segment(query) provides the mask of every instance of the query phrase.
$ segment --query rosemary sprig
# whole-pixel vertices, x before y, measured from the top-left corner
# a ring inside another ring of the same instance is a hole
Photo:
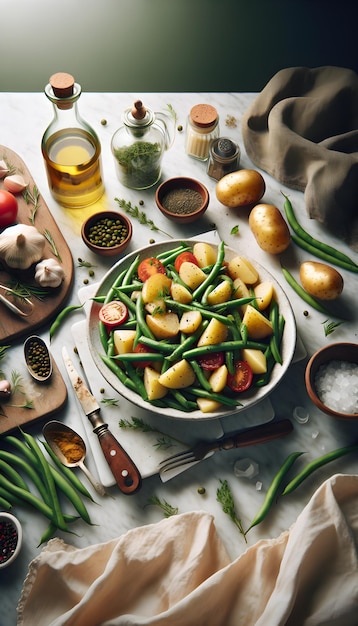
[[[78,263],[77,267],[81,267],[90,268],[96,267],[96,266],[89,262],[81,259],[82,258],[78,258]]]
[[[30,223],[34,224],[37,211],[39,207],[40,194],[38,189],[35,184],[31,193],[31,191],[28,185],[22,193],[22,194],[27,204],[32,204],[33,206],[29,218]]]
[[[129,215],[133,218],[138,220],[140,224],[148,226],[153,231],[161,232],[169,238],[173,238],[173,236],[164,231],[154,224],[152,220],[148,218],[145,212],[140,210],[137,206],[133,206],[131,202],[123,199],[115,198],[115,200],[118,204],[121,209],[122,209]]]
[[[236,513],[235,505],[233,497],[229,486],[227,480],[220,480],[221,485],[217,490],[217,500],[222,506],[223,512],[228,515],[233,522],[238,528],[240,532],[244,537],[247,543],[246,535],[241,522]]]
[[[6,156],[4,154],[1,158],[1,160],[3,160],[5,162],[8,169],[9,170],[8,175],[12,175],[16,173],[16,167],[9,163],[9,162]]]
[[[171,516],[178,514],[178,508],[171,505],[164,499],[162,500],[158,497],[155,494],[148,499],[148,504],[151,505],[157,506],[161,508],[164,514],[164,517],[168,518]]]
[[[51,247],[54,254],[59,261],[62,262],[62,259],[54,240],[52,235],[48,229],[45,229],[43,233],[46,239],[49,243]]]
[[[50,293],[49,290],[43,289],[31,284],[25,285],[18,282],[12,282],[8,287],[13,291],[12,295],[21,299],[26,298],[36,297],[40,301],[44,300],[46,296]]]
[[[17,392],[23,394],[24,394],[23,385],[23,378],[19,371],[13,370],[11,373],[12,393],[14,394]]]
[[[325,336],[327,336],[334,332],[343,322],[337,322],[329,321],[328,319],[321,323],[324,325],[324,330]]]
[[[103,398],[101,401],[102,404],[109,406],[118,406],[118,399],[112,398]]]
[[[32,400],[26,398],[23,404],[9,404],[8,402],[7,406],[14,407],[12,408],[27,409],[32,409],[34,408]]]
[[[177,114],[173,107],[169,102],[167,105],[167,109],[170,114],[172,117],[174,121],[175,124],[177,120]]]

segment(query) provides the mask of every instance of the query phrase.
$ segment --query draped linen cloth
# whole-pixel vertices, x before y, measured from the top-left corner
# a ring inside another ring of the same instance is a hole
[[[247,154],[254,163],[284,185],[304,192],[306,208],[309,216],[324,224],[338,236],[345,240],[353,249],[358,250],[358,75],[352,70],[331,66],[314,68],[297,67],[280,70],[266,85],[242,117],[242,135]]]
[[[165,626],[352,626],[358,624],[358,476],[337,474],[320,486],[290,529],[273,539],[259,541],[231,561],[217,532],[213,517],[206,512],[197,511],[180,514],[150,525],[136,528],[116,539],[100,544],[78,549],[58,539],[51,540],[30,566],[18,607],[18,626]],[[233,534],[238,532],[233,524]]]

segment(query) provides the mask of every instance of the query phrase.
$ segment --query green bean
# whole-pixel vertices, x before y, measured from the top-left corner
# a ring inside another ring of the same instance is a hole
[[[211,386],[209,382],[206,378],[203,370],[200,366],[197,361],[193,360],[190,363],[190,364],[195,374],[198,381],[204,390],[211,392],[212,390]]]
[[[290,481],[286,486],[281,495],[286,495],[293,492],[309,475],[317,469],[334,460],[349,453],[358,449],[358,445],[351,445],[334,450],[318,458],[307,464],[305,468]]]
[[[14,494],[14,496],[18,497],[21,501],[26,502],[35,508],[47,518],[55,523],[57,527],[57,519],[56,515],[51,507],[44,502],[44,501],[25,489],[23,489],[18,486],[4,476],[0,474],[0,486],[7,490],[10,494]],[[68,531],[67,526],[64,528],[60,530]]]
[[[215,344],[211,344],[200,347],[193,348],[185,351],[181,357],[188,360],[195,359],[200,356],[201,356],[215,352],[224,352],[232,350],[237,350],[245,348],[264,350],[266,349],[267,345],[259,342],[249,341],[245,343],[241,340],[232,340]]]
[[[282,357],[280,351],[279,344],[280,340],[279,321],[279,315],[277,302],[274,300],[271,301],[270,309],[269,318],[272,324],[273,332],[270,341],[270,346],[272,354],[276,362],[282,365]]]
[[[140,261],[139,255],[137,255],[132,262],[126,271],[120,283],[123,286],[130,284],[136,271],[137,271]],[[115,288],[119,285],[119,281],[117,281],[113,287],[114,288]]]
[[[88,498],[94,502],[92,495],[71,468],[65,466],[62,463],[45,440],[41,442],[49,456],[67,479],[73,486],[78,491],[84,496]]]
[[[326,316],[330,317],[331,313],[322,305],[315,300],[311,295],[306,292],[303,288],[296,280],[293,276],[285,267],[281,266],[282,271],[283,275],[288,283],[293,289],[306,303],[325,315]]]
[[[202,295],[205,291],[208,285],[212,283],[217,275],[221,269],[225,254],[225,245],[223,241],[221,241],[218,247],[217,259],[212,268],[210,272],[203,282],[194,290],[193,294],[193,300],[198,300]]]
[[[154,340],[148,337],[143,335],[139,335],[138,340],[139,343],[143,343],[145,345],[161,352],[164,354],[171,354],[173,350],[173,344],[160,340]]]
[[[118,364],[110,357],[101,354],[100,356],[102,360],[109,369],[119,378],[123,385],[135,392],[137,390],[135,384]]]
[[[267,515],[276,497],[277,496],[283,480],[297,458],[303,454],[303,452],[294,452],[288,456],[274,477],[272,482],[267,492],[263,503],[257,514],[255,516],[248,529],[246,530],[245,535],[255,526],[259,524]]]
[[[111,301],[113,298],[114,293],[117,286],[121,284],[128,270],[124,269],[116,278],[107,293],[105,297],[104,302],[105,304]]]
[[[37,442],[33,436],[23,431],[22,431],[25,442],[33,452],[37,460],[43,475],[46,487],[47,487],[52,507],[54,512],[55,518],[54,520],[58,528],[67,532],[67,526],[64,520],[63,515],[58,498],[53,477],[50,470],[50,466]]]
[[[256,380],[254,384],[259,387],[265,386],[268,382],[271,376],[272,370],[276,363],[276,361],[272,353],[271,344],[269,344],[264,353],[266,358],[266,371],[261,377]],[[278,324],[278,344],[280,345],[282,338],[285,322],[283,315],[279,315]]]
[[[148,398],[146,390],[142,379],[138,375],[133,367],[131,363],[127,362],[126,366],[127,368],[127,372],[130,379],[134,384],[136,391],[140,394],[143,399],[144,400],[148,400]]]
[[[21,476],[13,467],[3,460],[0,460],[0,469],[1,471],[6,473],[10,480],[18,487],[25,490],[29,491],[28,485],[27,484]]]
[[[46,503],[50,504],[47,491],[41,478],[39,473],[35,470],[33,466],[26,462],[21,456],[2,450],[0,450],[0,459],[10,464],[16,464],[19,468],[23,470],[32,481],[38,490],[41,496]]]
[[[157,254],[156,258],[158,259],[166,266],[173,262],[180,253],[190,250],[189,246],[183,243],[179,246],[169,251]]]
[[[358,265],[351,259],[349,257],[338,250],[314,238],[302,228],[296,218],[292,204],[287,196],[283,194],[285,199],[284,206],[285,213],[289,224],[297,237],[291,237],[299,246],[306,250],[327,261],[354,272],[358,272]]]
[[[74,488],[59,470],[50,465],[50,471],[52,475],[54,482],[69,500],[84,521],[91,525],[92,523],[89,514],[85,505],[78,493]]]
[[[84,303],[83,303],[79,305],[71,305],[67,307],[66,307],[59,313],[50,327],[49,333],[50,341],[51,341],[56,333],[60,327],[65,318],[72,312],[81,309],[84,305]]]
[[[165,299],[168,308],[176,310],[177,309],[181,311],[188,311],[199,310],[203,318],[209,318],[209,320],[214,317],[214,318],[223,323],[228,324],[227,317],[214,312],[210,309],[207,309],[203,306],[197,303],[193,302],[190,305],[182,303],[178,301],[173,300],[169,298]]]
[[[137,322],[141,330],[142,334],[148,337],[153,340],[155,340],[155,338],[153,334],[150,330],[145,320],[142,295],[140,294],[136,302],[136,312]]]
[[[204,320],[197,331],[192,334],[187,336],[166,358],[169,362],[172,362],[180,359],[183,353],[190,348],[193,344],[197,342],[202,333],[208,325],[208,320]]]
[[[229,407],[242,406],[242,403],[235,398],[225,395],[219,393],[215,393],[211,391],[210,392],[198,387],[191,387],[187,389],[188,396],[192,395],[196,397],[201,397],[216,401]]]
[[[113,359],[121,361],[125,363],[133,362],[148,361],[159,362],[164,360],[164,355],[160,353],[150,352],[142,352],[138,353],[129,353],[117,354],[112,356]]]
[[[0,505],[1,509],[3,509],[7,511],[11,510],[12,506],[12,504],[2,497],[0,495]]]

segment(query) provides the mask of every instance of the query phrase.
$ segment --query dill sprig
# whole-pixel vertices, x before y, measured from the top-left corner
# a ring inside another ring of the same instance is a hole
[[[158,497],[155,494],[148,499],[148,504],[151,505],[157,506],[161,508],[164,514],[164,517],[168,518],[171,516],[178,514],[178,508],[171,505],[164,499],[162,500]]]
[[[120,208],[133,218],[138,220],[140,224],[147,226],[154,231],[161,232],[169,238],[173,238],[173,236],[156,226],[152,220],[148,218],[145,212],[140,210],[137,206],[133,206],[131,202],[123,199],[115,198],[115,200],[118,204]]]
[[[38,188],[34,184],[32,193],[28,185],[23,191],[22,194],[25,201],[28,205],[31,204],[33,205],[29,218],[30,223],[34,224],[37,211],[39,207],[40,194]]]
[[[48,229],[45,229],[43,233],[46,239],[49,243],[51,247],[54,254],[59,261],[62,262],[62,259],[54,240],[52,235]]]
[[[228,515],[233,522],[238,528],[240,532],[244,537],[247,543],[246,535],[241,522],[236,513],[235,505],[233,497],[229,486],[227,480],[220,480],[221,486],[217,490],[217,500],[222,506],[223,512]]]
[[[324,330],[325,336],[327,336],[334,332],[343,322],[337,322],[329,321],[328,319],[321,323],[324,325]]]

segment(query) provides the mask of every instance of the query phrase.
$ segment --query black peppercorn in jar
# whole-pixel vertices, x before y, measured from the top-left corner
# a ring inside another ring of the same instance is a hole
[[[230,139],[225,137],[221,137],[212,141],[210,145],[209,158],[207,168],[207,173],[212,179],[220,180],[222,177],[231,172],[236,171],[239,165],[240,157],[240,149],[238,145]]]

